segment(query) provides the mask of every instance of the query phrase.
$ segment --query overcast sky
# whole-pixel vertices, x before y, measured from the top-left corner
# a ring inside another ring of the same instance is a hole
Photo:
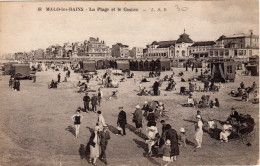
[[[11,53],[21,51],[29,51],[32,49],[45,48],[53,44],[62,44],[65,42],[82,42],[90,37],[98,37],[103,40],[110,46],[118,42],[134,47],[144,47],[149,43],[154,41],[177,40],[179,36],[185,28],[191,39],[195,41],[212,40],[216,40],[221,34],[230,35],[240,33],[249,33],[249,30],[253,30],[254,34],[258,34],[259,17],[258,0],[228,0],[224,1],[203,1],[197,2],[184,1],[137,2],[58,2],[54,3],[50,2],[23,2],[18,3],[8,2],[9,3],[0,2],[0,54],[5,53]],[[110,9],[114,7],[126,8],[138,8],[139,12],[114,12],[110,11],[106,12],[92,12],[88,11],[78,12],[56,12],[58,11],[49,12],[45,11],[45,7],[83,7],[85,9],[101,7]],[[151,12],[149,8],[162,9],[166,8],[166,12]],[[177,7],[187,9],[186,11],[178,11]],[[42,7],[42,11],[37,11],[38,7]]]

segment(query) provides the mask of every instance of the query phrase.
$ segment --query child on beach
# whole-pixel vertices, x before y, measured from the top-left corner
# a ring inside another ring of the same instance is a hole
[[[173,162],[173,156],[172,158],[170,154],[171,152],[171,141],[170,140],[166,140],[166,142],[163,146],[162,148],[163,152],[163,161],[166,161],[166,164],[163,166],[167,166],[171,163],[169,162]]]
[[[180,135],[179,136],[181,144],[182,142],[181,146],[186,147],[186,138],[187,140],[186,132],[184,128],[181,128],[180,131]],[[182,146],[182,144],[183,144],[183,145]]]

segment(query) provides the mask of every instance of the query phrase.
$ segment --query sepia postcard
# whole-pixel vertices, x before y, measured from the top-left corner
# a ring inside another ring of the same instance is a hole
[[[0,2],[0,152],[0,166],[75,166],[98,165],[123,166],[226,165],[259,165],[259,0],[253,0],[177,1],[19,1]]]

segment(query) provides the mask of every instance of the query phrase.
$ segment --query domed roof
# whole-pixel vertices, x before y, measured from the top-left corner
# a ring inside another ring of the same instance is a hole
[[[175,42],[178,43],[193,43],[193,41],[188,37],[190,36],[186,34],[184,29],[184,33],[180,35],[179,39]]]

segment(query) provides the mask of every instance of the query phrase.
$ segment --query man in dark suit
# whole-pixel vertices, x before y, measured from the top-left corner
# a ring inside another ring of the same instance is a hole
[[[58,79],[58,83],[60,83],[60,81],[61,77],[60,72],[57,77]]]
[[[96,95],[94,93],[91,99],[92,111],[95,112],[96,112],[97,108],[97,101],[98,99]]]
[[[102,131],[98,134],[100,134],[100,144],[101,150],[100,159],[103,160],[106,165],[107,165],[106,153],[105,152],[108,142],[109,138],[110,140],[110,135],[108,131],[108,126],[106,125],[104,125],[103,131]]]
[[[154,95],[157,96],[159,95],[158,90],[159,92],[159,82],[157,81],[156,80],[153,86]]]
[[[120,113],[119,111],[118,119],[117,123],[120,128],[122,128],[123,132],[122,134],[120,129],[119,131],[118,129],[118,134],[115,134],[118,135],[119,134],[126,135],[125,128],[126,123],[127,125],[127,120],[125,110],[124,112],[123,107],[119,107]]]
[[[84,106],[84,112],[87,112],[87,110],[90,111],[89,105],[90,101],[90,97],[89,97],[87,92],[86,91],[84,98],[83,96]]]

